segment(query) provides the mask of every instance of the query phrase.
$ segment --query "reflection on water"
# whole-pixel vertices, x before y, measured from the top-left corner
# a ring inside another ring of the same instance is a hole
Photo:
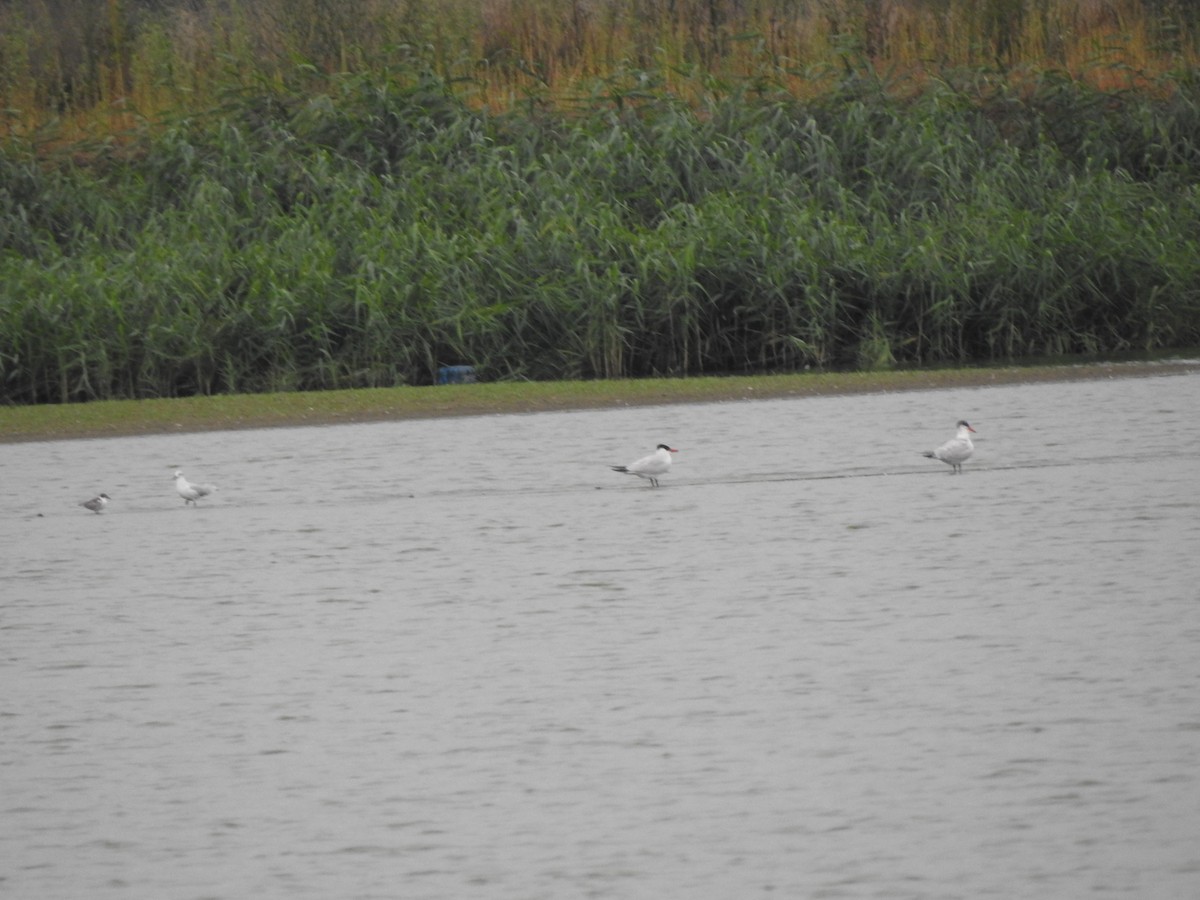
[[[1200,595],[1193,562],[1200,547],[1200,377],[1179,377],[22,445],[0,447],[7,496],[0,629],[0,892],[18,898],[376,898],[1083,897],[1193,898],[1200,889],[1200,846],[1195,839],[1200,763]],[[976,454],[960,478],[920,453],[943,441],[961,416],[978,429]],[[659,490],[608,471],[664,441],[682,449]],[[175,466],[221,490],[186,509],[170,480]],[[104,489],[114,500],[99,517],[74,505]]]

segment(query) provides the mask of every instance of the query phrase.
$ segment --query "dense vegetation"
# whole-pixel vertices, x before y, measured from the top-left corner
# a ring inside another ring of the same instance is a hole
[[[472,363],[485,378],[583,378],[995,361],[1018,356],[1160,348],[1200,344],[1200,81],[1186,68],[1136,76],[1110,65],[1077,77],[1058,67],[1011,72],[977,64],[880,77],[878,59],[863,51],[868,32],[829,69],[806,74],[802,92],[773,64],[742,80],[691,77],[682,92],[663,68],[617,68],[572,84],[571,95],[524,88],[510,104],[487,103],[427,54],[407,51],[383,64],[329,67],[306,60],[251,78],[243,71],[200,103],[180,102],[124,131],[71,137],[23,117],[0,149],[0,399],[15,403],[429,383],[440,364]]]
[[[265,86],[287,79],[298,62],[324,72],[362,73],[419,61],[475,104],[503,109],[526,97],[558,103],[593,94],[595,82],[619,77],[622,72],[650,73],[667,90],[688,100],[703,98],[715,80],[779,87],[796,96],[809,96],[823,85],[812,77],[826,67],[841,68],[847,53],[862,55],[876,70],[922,77],[957,68],[1058,69],[1116,85],[1190,66],[1200,57],[1200,5],[1180,0],[0,0],[0,132],[30,133],[51,118],[74,129],[110,130],[137,119],[211,107],[229,87]]]

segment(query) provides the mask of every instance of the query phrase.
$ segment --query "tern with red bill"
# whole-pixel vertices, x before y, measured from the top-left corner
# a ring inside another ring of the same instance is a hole
[[[672,461],[671,454],[679,451],[665,444],[658,444],[655,452],[625,466],[610,466],[614,471],[626,474],[635,475],[649,481],[652,487],[659,487],[658,477],[669,472]]]
[[[941,460],[951,466],[951,474],[958,474],[962,472],[962,464],[973,454],[974,446],[970,436],[975,430],[964,420],[959,420],[955,437],[947,441],[935,450],[923,452],[925,457]]]

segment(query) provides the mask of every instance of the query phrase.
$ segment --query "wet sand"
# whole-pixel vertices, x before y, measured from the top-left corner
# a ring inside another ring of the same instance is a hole
[[[1180,375],[605,409],[13,444],[0,454],[8,480],[0,543],[8,549],[3,596],[4,766],[0,882],[6,896],[47,900],[157,900],[167,898],[514,900],[682,898],[1191,898],[1197,894],[1200,769],[1200,596],[1193,559],[1200,542],[1200,377]],[[611,471],[662,440],[682,449],[659,489]],[[949,436],[959,416],[975,425],[977,449],[961,476],[921,453]],[[220,490],[187,507],[171,482],[175,467]],[[102,489],[114,499],[100,516],[76,505]]]

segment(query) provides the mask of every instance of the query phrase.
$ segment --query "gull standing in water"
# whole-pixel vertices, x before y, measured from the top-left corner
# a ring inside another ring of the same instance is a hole
[[[951,474],[958,474],[962,472],[962,464],[973,454],[974,446],[970,436],[975,430],[964,420],[958,420],[956,436],[947,441],[935,450],[923,452],[925,457],[940,460],[952,466]]]
[[[189,483],[184,476],[182,470],[176,470],[173,476],[177,492],[187,504],[197,505],[197,500],[208,495],[216,490],[216,486],[209,484],[200,485]]]
[[[617,472],[634,475],[649,480],[651,487],[659,487],[658,477],[668,472],[671,466],[672,461],[671,454],[679,451],[665,444],[658,444],[655,452],[640,459],[626,466],[611,466],[612,470]]]
[[[101,493],[96,496],[88,500],[81,502],[79,505],[98,514],[102,512],[111,498],[105,493]]]

